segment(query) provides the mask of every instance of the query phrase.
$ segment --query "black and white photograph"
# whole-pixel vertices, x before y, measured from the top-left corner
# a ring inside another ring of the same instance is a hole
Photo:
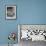
[[[14,5],[10,5],[6,6],[6,19],[16,19],[16,6]]]

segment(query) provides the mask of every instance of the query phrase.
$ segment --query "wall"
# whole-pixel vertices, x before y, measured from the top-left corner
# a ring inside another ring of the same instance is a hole
[[[0,0],[0,44],[7,44],[8,43],[8,39],[7,39],[9,32],[14,32],[15,30],[16,34],[18,32],[17,27],[18,24],[46,24],[46,0]],[[5,20],[5,5],[7,5],[8,4],[15,4],[17,7],[17,19],[15,20]],[[16,38],[16,42],[17,44],[17,40]]]

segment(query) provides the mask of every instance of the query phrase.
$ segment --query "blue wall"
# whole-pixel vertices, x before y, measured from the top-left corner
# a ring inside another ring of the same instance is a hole
[[[16,32],[17,33],[18,32],[17,27],[18,24],[46,24],[46,0],[0,0],[0,45],[2,43],[3,44],[7,43],[6,44],[8,43],[8,39],[7,38],[9,33],[12,32]],[[15,4],[17,7],[17,19],[15,20],[5,20],[5,5],[9,5],[7,4]],[[16,41],[17,43],[17,38]]]

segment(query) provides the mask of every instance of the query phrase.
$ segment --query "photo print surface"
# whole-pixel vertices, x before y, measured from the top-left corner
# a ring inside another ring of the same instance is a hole
[[[12,5],[10,6],[6,6],[6,19],[16,19],[16,6],[14,5],[15,6]]]

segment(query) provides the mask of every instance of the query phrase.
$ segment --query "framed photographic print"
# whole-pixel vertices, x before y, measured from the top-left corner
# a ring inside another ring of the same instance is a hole
[[[7,6],[6,4],[6,19],[16,19],[16,5],[9,5]]]

